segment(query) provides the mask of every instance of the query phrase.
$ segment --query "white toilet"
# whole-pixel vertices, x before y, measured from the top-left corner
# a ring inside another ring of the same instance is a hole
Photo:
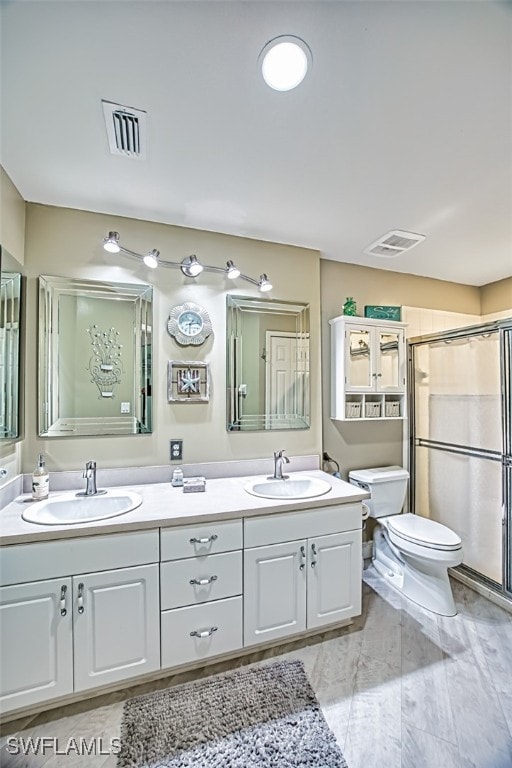
[[[404,595],[428,610],[441,615],[452,616],[457,613],[446,569],[459,565],[463,559],[461,538],[444,525],[414,514],[401,514],[406,492],[409,473],[399,465],[349,471],[349,482],[371,492],[371,498],[365,501],[369,508],[369,516],[377,519],[379,524],[374,530],[373,564],[380,575]]]

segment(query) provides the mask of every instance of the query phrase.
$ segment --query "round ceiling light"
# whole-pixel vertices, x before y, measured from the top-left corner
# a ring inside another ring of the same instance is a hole
[[[312,61],[311,51],[306,43],[298,37],[286,35],[274,38],[265,45],[260,54],[259,61],[263,77],[266,83],[275,90],[282,91],[288,91],[298,86],[304,78]]]

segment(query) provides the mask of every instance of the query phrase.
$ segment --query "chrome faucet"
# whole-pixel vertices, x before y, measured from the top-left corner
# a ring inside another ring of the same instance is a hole
[[[85,491],[78,493],[77,496],[92,496],[100,494],[105,494],[107,490],[98,490],[96,483],[96,461],[91,460],[86,463],[86,466],[82,476],[86,479],[86,487]]]
[[[83,495],[89,496],[97,494],[96,475],[96,462],[91,460],[87,462],[83,476],[86,480],[86,489]]]
[[[291,462],[288,457],[284,455],[284,448],[279,451],[274,452],[274,472],[273,479],[284,480],[288,478],[288,475],[283,475],[283,464]]]

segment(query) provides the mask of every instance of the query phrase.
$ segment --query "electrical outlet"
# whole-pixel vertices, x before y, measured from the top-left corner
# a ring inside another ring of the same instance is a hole
[[[183,439],[170,439],[170,461],[181,461],[183,458]]]
[[[121,402],[121,405],[120,410],[121,414],[129,414],[130,412],[130,402]]]

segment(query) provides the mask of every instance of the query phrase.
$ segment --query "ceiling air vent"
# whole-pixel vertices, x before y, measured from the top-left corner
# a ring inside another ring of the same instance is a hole
[[[146,112],[144,111],[102,100],[102,104],[110,150],[112,154],[139,159],[145,159],[146,153]]]
[[[417,245],[424,240],[426,236],[405,231],[397,230],[392,230],[378,239],[362,251],[370,255],[385,257],[395,257]]]

